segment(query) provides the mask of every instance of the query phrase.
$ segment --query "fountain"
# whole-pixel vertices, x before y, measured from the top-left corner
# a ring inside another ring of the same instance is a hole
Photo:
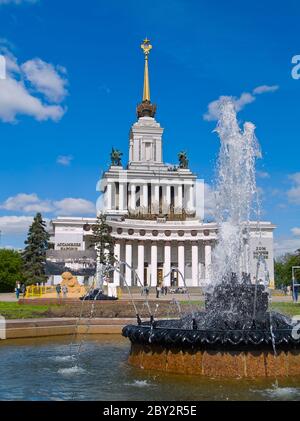
[[[261,154],[254,132],[255,128],[252,123],[245,123],[242,131],[238,124],[233,100],[225,99],[220,103],[220,118],[216,129],[221,141],[217,170],[215,219],[218,227],[218,241],[213,253],[212,277],[213,281],[205,287],[205,310],[193,310],[179,319],[165,320],[155,320],[151,316],[149,321],[139,321],[137,325],[124,326],[123,335],[131,340],[130,364],[147,369],[154,369],[169,372],[217,377],[250,377],[283,376],[300,374],[300,339],[294,334],[295,326],[290,318],[279,313],[268,310],[268,274],[265,269],[265,285],[258,284],[256,275],[256,282],[252,283],[249,272],[249,254],[250,220],[253,215],[255,198],[257,194],[255,175],[255,160]],[[265,264],[263,255],[259,255],[257,262],[257,275],[261,266]],[[259,229],[259,209],[256,214]]]

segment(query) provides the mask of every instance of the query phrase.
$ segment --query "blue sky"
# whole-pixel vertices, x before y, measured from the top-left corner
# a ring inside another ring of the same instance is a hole
[[[69,214],[91,216],[97,196],[95,185],[101,173],[108,166],[111,147],[116,146],[124,152],[124,163],[127,159],[129,128],[136,119],[135,108],[142,95],[143,59],[139,44],[146,35],[153,44],[150,61],[151,95],[158,108],[157,119],[164,128],[164,161],[176,163],[178,150],[186,149],[189,155],[190,167],[209,184],[212,180],[219,142],[213,130],[216,123],[208,113],[208,105],[223,95],[235,96],[239,106],[239,119],[253,121],[264,156],[258,163],[258,181],[263,197],[264,218],[277,224],[276,237],[277,253],[300,248],[300,158],[299,133],[300,82],[291,77],[292,57],[300,53],[299,34],[300,3],[295,0],[254,2],[211,0],[153,0],[147,3],[136,0],[89,0],[83,1],[53,0],[0,0],[0,51],[7,56],[9,81],[0,79],[1,164],[0,169],[0,228],[2,232],[1,246],[22,247],[28,222],[37,209],[47,218]]]

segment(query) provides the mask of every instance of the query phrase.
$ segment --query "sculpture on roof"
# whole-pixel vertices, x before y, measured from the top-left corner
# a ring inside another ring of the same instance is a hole
[[[179,164],[179,168],[182,169],[187,169],[189,164],[188,158],[187,157],[187,153],[183,151],[182,151],[178,153]]]
[[[111,165],[116,166],[121,166],[121,158],[123,154],[123,153],[116,149],[112,148],[112,151],[110,155],[111,161]]]

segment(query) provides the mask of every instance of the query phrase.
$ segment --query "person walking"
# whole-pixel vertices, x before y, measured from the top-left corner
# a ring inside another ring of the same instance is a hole
[[[19,284],[18,284],[15,289],[16,296],[17,300],[19,300],[20,290]]]
[[[157,284],[156,289],[156,297],[158,300],[160,293],[161,289],[159,284]]]
[[[24,299],[26,295],[26,287],[24,283],[23,284],[22,282],[21,287],[20,289],[23,296]]]
[[[62,288],[63,297],[64,299],[67,298],[68,289],[66,285],[63,285]]]
[[[57,284],[56,287],[57,298],[59,299],[60,298],[61,290],[61,285],[59,284]]]
[[[299,287],[298,284],[292,281],[293,295],[293,300],[296,304],[298,301],[298,291]]]

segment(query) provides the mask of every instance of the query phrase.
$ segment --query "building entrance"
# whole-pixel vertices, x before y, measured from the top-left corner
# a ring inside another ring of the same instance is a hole
[[[174,271],[172,271],[171,274],[171,287],[178,287],[178,272]],[[173,263],[172,262],[172,267],[176,267],[178,266]]]
[[[158,268],[157,271],[157,284],[161,286],[163,283],[163,268]]]
[[[144,267],[144,286],[148,286],[147,278],[148,272],[148,267]]]

